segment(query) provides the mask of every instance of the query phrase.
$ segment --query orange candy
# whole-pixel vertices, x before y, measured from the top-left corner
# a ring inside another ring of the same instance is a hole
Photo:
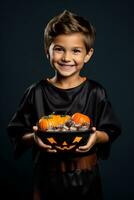
[[[84,124],[90,124],[90,122],[91,122],[89,117],[88,116],[78,112],[76,113],[74,113],[72,117],[72,120],[77,124],[83,125]]]

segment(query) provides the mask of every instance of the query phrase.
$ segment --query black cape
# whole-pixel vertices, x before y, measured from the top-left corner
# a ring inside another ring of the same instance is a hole
[[[95,81],[87,79],[83,83],[76,87],[68,89],[64,89],[58,88],[53,85],[46,80],[48,79],[43,79],[27,88],[21,100],[16,112],[14,114],[8,125],[8,134],[15,148],[14,152],[16,158],[20,157],[22,153],[26,150],[26,146],[21,143],[21,139],[22,135],[29,132],[33,132],[32,128],[42,116],[50,114],[54,112],[58,114],[69,114],[71,115],[76,112],[80,112],[89,116],[92,120],[94,126],[99,130],[103,130],[108,134],[110,139],[108,143],[102,144],[98,144],[97,149],[98,158],[107,159],[109,155],[111,145],[114,140],[120,135],[121,131],[121,127],[119,122],[112,108],[111,104],[108,99],[105,88],[99,83]],[[35,159],[38,153],[38,149],[34,144],[33,149],[33,158]]]

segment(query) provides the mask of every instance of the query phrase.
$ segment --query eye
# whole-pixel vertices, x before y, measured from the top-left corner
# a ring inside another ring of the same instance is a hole
[[[73,48],[73,53],[76,54],[82,53],[81,52],[81,50],[76,48],[74,50]]]
[[[61,47],[54,47],[54,49],[52,49],[56,52],[63,52],[65,50]]]

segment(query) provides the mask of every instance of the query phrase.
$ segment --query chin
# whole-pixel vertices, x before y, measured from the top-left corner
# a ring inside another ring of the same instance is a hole
[[[72,73],[66,72],[59,72],[57,73],[64,77],[68,77],[72,76],[75,72],[70,72]]]

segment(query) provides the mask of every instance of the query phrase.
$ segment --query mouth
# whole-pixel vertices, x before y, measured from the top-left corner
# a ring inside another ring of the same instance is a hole
[[[73,64],[71,64],[59,63],[59,66],[64,70],[69,70],[73,68],[74,67],[76,66]]]

